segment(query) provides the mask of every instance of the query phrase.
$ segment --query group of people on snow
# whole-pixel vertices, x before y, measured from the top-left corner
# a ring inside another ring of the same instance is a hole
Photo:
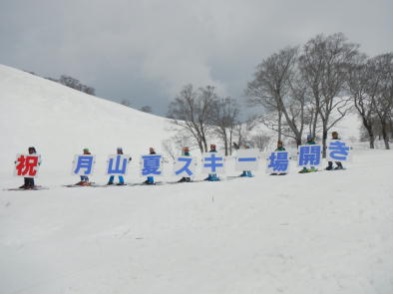
[[[19,188],[24,189],[33,189],[35,186],[34,182],[34,178],[30,177],[24,177],[24,184]],[[328,166],[324,169],[329,170],[333,170],[345,169],[340,161],[335,161],[336,167],[334,168],[332,161],[328,161]],[[90,185],[89,177],[85,175],[80,175],[80,181],[75,185],[86,186]],[[210,181],[221,181],[216,173],[211,173],[203,180]],[[275,151],[285,151],[285,149],[282,141],[278,139],[277,146]],[[155,181],[153,176],[148,176],[144,183],[148,185],[154,185]],[[303,167],[300,173],[314,172],[318,170],[314,167],[309,168]],[[316,144],[314,139],[312,135],[308,135],[306,143],[308,145],[312,145]],[[182,156],[190,156],[190,152],[189,147],[182,147]],[[117,185],[125,185],[124,177],[122,175],[118,175],[118,181]],[[253,177],[251,171],[243,171],[240,177]],[[114,185],[115,175],[110,175],[107,185]],[[28,150],[29,155],[33,155],[37,154],[35,147],[29,147]],[[209,152],[212,153],[216,153],[217,149],[215,144],[211,144]],[[191,182],[191,177],[183,177],[177,182]],[[332,134],[332,140],[339,140],[339,135],[335,130]],[[83,155],[91,155],[89,148],[83,148]],[[117,155],[123,155],[123,150],[121,147],[117,147]],[[151,147],[149,149],[149,154],[152,155],[156,154],[155,149]],[[250,148],[250,145],[246,144],[243,146],[246,150]],[[235,149],[239,149],[239,145],[234,144]],[[129,162],[132,160],[130,156]]]

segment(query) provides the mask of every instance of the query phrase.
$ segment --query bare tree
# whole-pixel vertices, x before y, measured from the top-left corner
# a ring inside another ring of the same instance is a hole
[[[183,147],[192,147],[192,142],[191,144],[190,138],[185,130],[181,130],[183,131],[179,132],[175,135],[167,139],[162,141],[162,148],[166,155],[170,157],[174,161],[178,155],[179,156],[181,152]]]
[[[124,99],[119,103],[121,104],[128,107],[132,107],[132,104],[130,100]]]
[[[49,77],[42,77],[45,79],[55,82],[59,83],[66,86],[74,89],[91,95],[95,95],[95,89],[92,87],[83,84],[78,80],[70,76],[65,75],[61,75],[60,79],[56,79]],[[35,73],[36,72],[28,71],[24,70],[24,71],[33,75],[37,76],[41,76]]]
[[[60,80],[51,79],[52,81],[56,81],[61,84],[74,89],[91,95],[95,95],[95,90],[94,88],[83,84],[78,80],[70,76],[64,75],[60,75],[62,76],[58,79]]]
[[[374,108],[379,119],[381,124],[381,129],[386,149],[390,149],[389,142],[389,136],[388,134],[393,121],[393,74],[392,57],[392,53],[385,54],[379,55],[371,59],[371,61],[375,67],[375,73],[378,77],[378,94],[374,97],[373,102]]]
[[[258,121],[258,117],[253,116],[249,118],[244,122],[235,126],[235,137],[237,138],[237,142],[233,141],[233,148],[237,149],[242,146],[246,144],[249,140],[249,134],[253,129],[256,125]]]
[[[334,125],[344,117],[350,108],[349,103],[350,100],[342,96],[346,80],[346,73],[354,58],[358,53],[358,45],[347,42],[346,37],[341,33],[337,33],[327,37],[320,35],[308,41],[304,46],[303,53],[300,58],[300,66],[305,80],[313,95],[314,99],[315,109],[318,113],[322,123],[323,157],[326,155],[326,144],[328,132]],[[317,123],[317,116],[315,116],[315,122],[314,127]],[[338,114],[334,118],[334,111]]]
[[[222,139],[225,151],[225,156],[232,154],[232,145],[234,132],[236,127],[239,123],[238,118],[240,111],[240,109],[235,99],[229,98],[222,98],[218,100],[214,106],[214,111],[211,122],[210,122],[213,126],[213,131]]]
[[[259,135],[253,135],[250,141],[252,142],[253,146],[257,147],[260,151],[264,151],[268,146],[270,142],[271,138],[270,136],[262,134],[257,134]]]
[[[144,106],[139,109],[143,112],[149,113],[152,113],[152,107],[148,106]]]
[[[207,135],[209,130],[213,127],[208,123],[212,120],[212,116],[215,105],[218,99],[213,86],[207,86],[204,88],[200,88],[196,92],[191,84],[184,87],[176,98],[169,105],[168,117],[174,119],[174,123],[180,126],[189,132],[189,133],[196,141],[202,153],[208,151]]]
[[[296,141],[297,147],[302,144],[302,137],[304,130],[305,124],[309,122],[308,119],[308,110],[307,106],[310,105],[310,99],[308,95],[307,86],[305,82],[297,71],[289,81],[290,92],[287,101],[286,105],[284,105],[284,113],[288,127],[291,131],[290,137]],[[313,117],[313,108],[310,112]]]
[[[80,91],[90,95],[95,95],[95,89],[92,87],[82,84],[80,86]]]
[[[278,132],[278,140],[281,140],[282,135],[293,137],[300,146],[305,120],[305,112],[307,93],[307,88],[305,82],[301,79],[297,69],[298,51],[298,47],[288,47],[272,55],[266,59],[259,65],[253,81],[248,84],[247,93],[249,97],[249,103],[252,105],[261,105],[272,115],[266,115],[262,118],[262,122],[270,128]],[[277,119],[275,123],[272,117],[273,112],[277,112]],[[284,122],[281,121],[284,116]]]
[[[370,146],[373,150],[375,137],[374,126],[375,118],[374,101],[377,94],[379,81],[379,76],[375,74],[375,70],[374,63],[364,55],[359,55],[355,61],[354,65],[349,68],[348,78],[347,80],[348,90],[354,102],[355,107],[362,119],[363,125],[367,132]]]
[[[294,63],[294,55],[297,49],[293,48],[287,48],[279,52],[281,53],[276,53],[265,59],[258,65],[257,70],[254,75],[254,80],[248,83],[246,93],[248,97],[248,102],[250,106],[261,106],[269,113],[275,112],[277,115],[277,122],[278,140],[280,140],[282,135],[283,100],[283,98],[286,94],[287,90],[286,82],[291,74],[291,68]]]

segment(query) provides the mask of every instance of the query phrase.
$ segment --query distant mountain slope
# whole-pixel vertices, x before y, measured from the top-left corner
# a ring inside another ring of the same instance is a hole
[[[106,155],[115,152],[117,146],[122,146],[126,153],[141,154],[146,153],[150,146],[160,149],[162,140],[170,136],[166,130],[169,122],[164,118],[141,112],[106,100],[91,96],[36,76],[0,64],[0,131],[1,137],[0,172],[8,171],[11,164],[17,153],[26,151],[28,146],[34,145],[39,153],[45,154],[45,164],[54,169],[53,165],[65,164],[69,165],[74,154],[79,153],[85,147],[91,148],[92,153]],[[59,159],[58,154],[63,154],[62,158],[65,162],[53,161],[51,159]]]

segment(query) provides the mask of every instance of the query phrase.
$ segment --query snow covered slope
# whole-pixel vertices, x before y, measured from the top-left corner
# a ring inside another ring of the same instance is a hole
[[[226,178],[216,183],[201,182],[150,186],[64,188],[60,184],[76,182],[76,177],[69,174],[72,157],[86,146],[96,153],[100,162],[119,145],[136,157],[145,152],[149,146],[160,146],[161,140],[170,136],[165,126],[165,119],[149,115],[89,96],[16,70],[0,66],[0,129],[2,136],[0,159],[0,293],[393,293],[393,162],[392,151],[355,150],[352,161],[345,171],[320,172],[311,174],[298,174],[295,165],[288,176],[274,177],[265,175],[263,169],[250,179],[233,178],[237,173],[230,169]],[[28,145],[35,145],[43,157],[42,174],[36,181],[50,189],[39,191],[7,191],[3,188],[20,186],[21,179],[12,177],[12,163],[17,152],[25,151]],[[126,179],[131,182],[142,181],[136,173]],[[95,180],[102,183],[106,180],[105,175],[96,175]],[[132,162],[131,170],[136,171],[137,164]],[[164,182],[174,179],[166,176]]]
[[[70,162],[75,154],[81,153],[83,148],[88,147],[92,153],[97,155],[97,163],[105,162],[107,155],[116,152],[117,146],[122,146],[125,152],[140,155],[148,152],[149,147],[160,148],[162,140],[169,137],[167,119],[142,112],[102,99],[97,98],[33,75],[14,69],[0,65],[0,122],[2,149],[0,156],[0,173],[10,173],[9,168],[17,153],[25,153],[28,146],[35,146],[38,153],[43,155],[43,173],[59,170],[69,173],[70,169]]]

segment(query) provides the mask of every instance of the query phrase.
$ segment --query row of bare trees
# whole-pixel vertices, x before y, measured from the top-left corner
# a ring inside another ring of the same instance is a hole
[[[208,86],[195,89],[192,85],[188,85],[183,88],[178,96],[170,103],[168,117],[173,119],[175,124],[182,127],[195,141],[202,153],[208,151],[208,138],[211,136],[216,136],[220,138],[223,143],[225,154],[228,155],[232,153],[232,147],[233,137],[240,123],[238,119],[240,110],[239,106],[235,99],[227,97],[223,98],[217,95],[213,86]]]
[[[363,125],[368,135],[370,148],[374,148],[374,141],[376,136],[382,134],[386,149],[389,149],[389,140],[393,135],[393,82],[392,53],[388,53],[369,58],[364,55],[360,54],[349,71],[349,76],[347,81],[350,94],[354,102],[355,107],[362,118]]]
[[[266,125],[277,132],[279,141],[285,136],[294,139],[297,145],[301,145],[305,133],[322,139],[324,158],[329,131],[352,110],[357,110],[369,135],[370,147],[374,149],[374,140],[378,133],[383,136],[387,149],[389,149],[389,141],[392,136],[393,99],[392,52],[370,58],[359,52],[359,45],[349,42],[342,32],[327,36],[318,35],[302,46],[284,48],[264,59],[257,67],[253,80],[248,83],[246,91],[247,102],[250,107],[261,106],[265,113],[258,118]],[[217,95],[213,86],[195,89],[191,84],[183,88],[178,96],[170,103],[168,116],[194,139],[202,153],[208,151],[208,136],[216,135],[222,140],[226,155],[231,154],[233,139],[237,139],[238,144],[244,142],[244,129],[246,124],[240,124],[239,119],[240,108],[235,99],[229,98],[222,98]],[[380,128],[377,132],[377,121]]]
[[[372,127],[372,121],[378,118],[381,124],[382,132],[387,148],[389,148],[389,133],[388,127],[392,121],[393,86],[392,67],[392,53],[385,54],[370,58],[359,52],[358,45],[349,42],[341,32],[329,36],[319,35],[309,41],[302,47],[287,47],[263,60],[258,66],[252,81],[248,83],[246,92],[248,99],[249,106],[262,106],[265,112],[261,119],[264,124],[278,132],[278,141],[284,136],[293,138],[299,146],[305,131],[315,137],[320,131],[323,145],[323,152],[325,150],[328,133],[349,111],[355,107],[362,118],[364,126],[370,135],[370,145],[372,149],[375,136]]]
[[[45,79],[62,84],[63,85],[71,88],[91,95],[95,95],[95,88],[89,86],[82,83],[77,79],[67,75],[61,75],[59,79],[57,79],[49,77],[45,77]],[[33,75],[38,76],[40,76],[34,72],[30,71],[25,71]]]

